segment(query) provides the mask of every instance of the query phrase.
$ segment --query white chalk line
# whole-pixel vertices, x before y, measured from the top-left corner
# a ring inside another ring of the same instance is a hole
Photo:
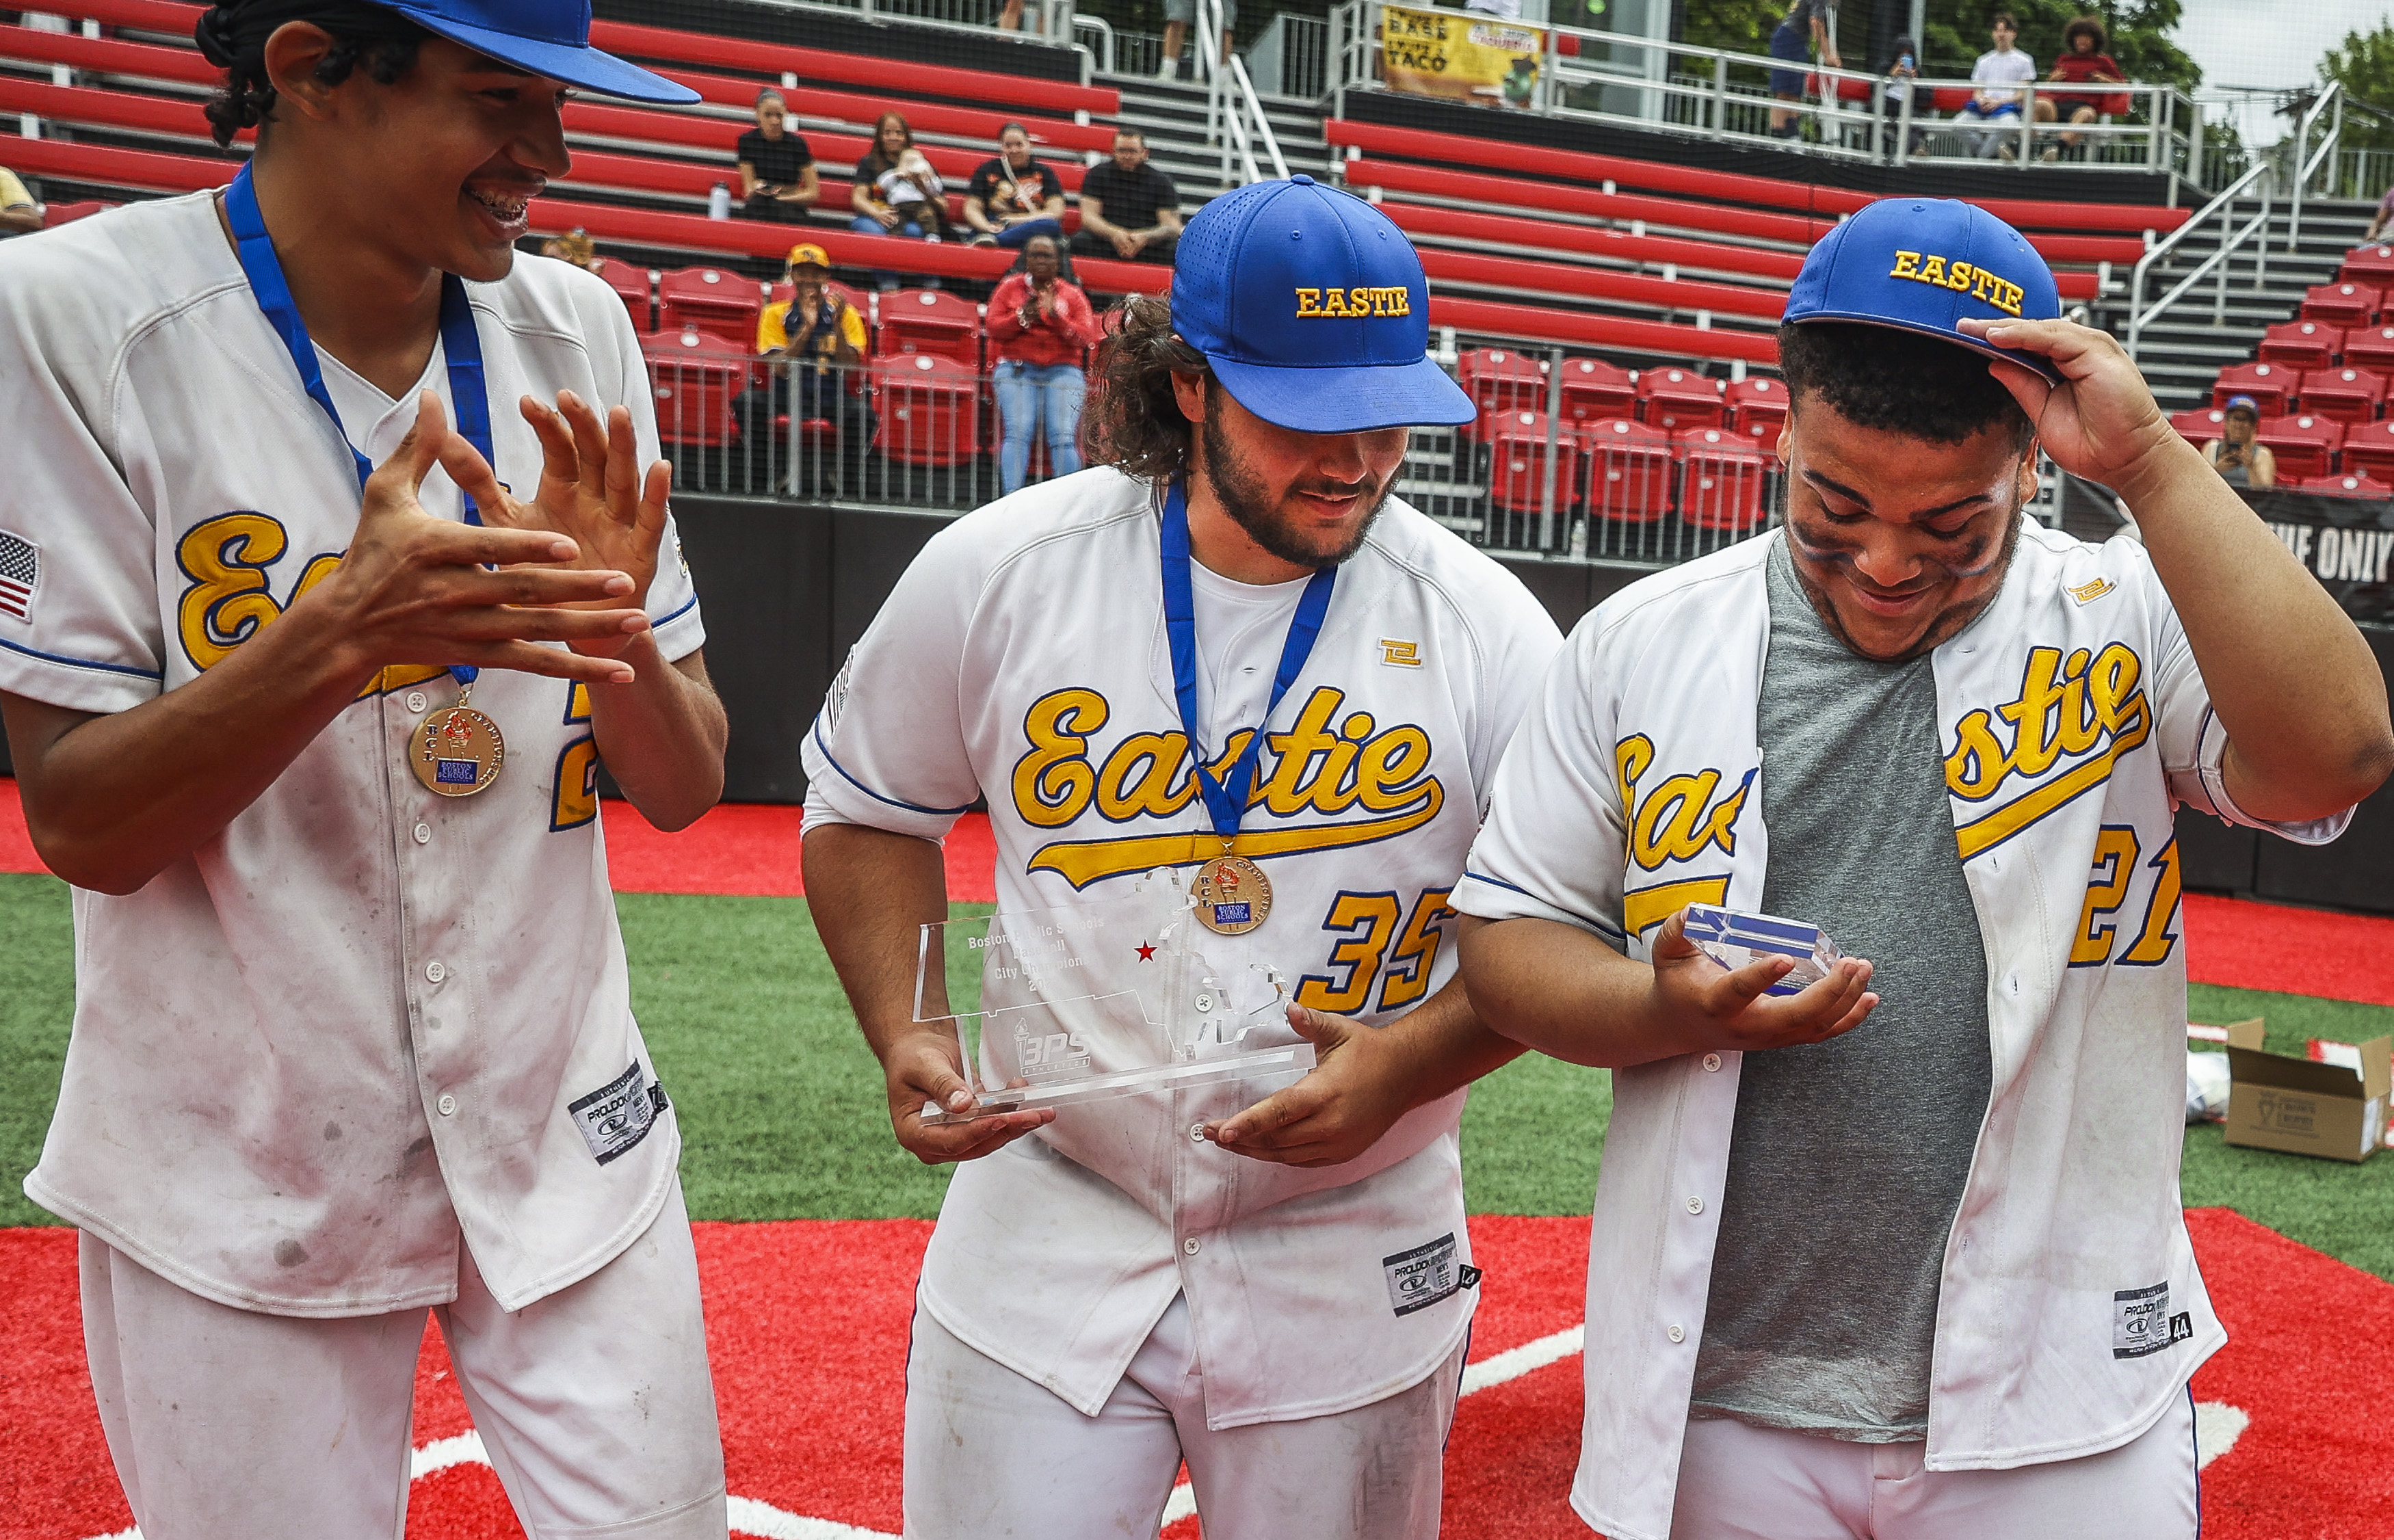
[[[730,1532],[762,1540],[899,1540],[886,1533],[788,1512],[760,1500],[733,1496],[728,1501]],[[1584,1325],[1576,1325],[1467,1365],[1459,1394],[1467,1396],[1507,1382],[1584,1351]],[[2224,1402],[2203,1402],[2195,1406],[2198,1468],[2204,1468],[2233,1447],[2251,1423],[2248,1413]],[[489,1465],[489,1459],[479,1432],[471,1430],[413,1450],[410,1477],[415,1480],[460,1465]],[[1165,1527],[1197,1514],[1193,1487],[1181,1481],[1172,1491],[1162,1518]],[[138,1527],[92,1538],[96,1540],[142,1540]]]

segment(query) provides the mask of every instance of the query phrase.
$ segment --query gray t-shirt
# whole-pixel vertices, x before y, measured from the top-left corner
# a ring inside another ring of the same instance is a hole
[[[1880,1004],[1861,1028],[1822,1044],[1745,1055],[1691,1412],[1870,1443],[1926,1437],[1929,1368],[1943,1255],[1992,1091],[1987,975],[1980,933],[1962,870],[1943,781],[1931,659],[1889,665],[1857,657],[1823,626],[1799,586],[1782,542],[1768,559],[1770,632],[1759,707],[1763,808],[1771,840],[1762,903],[1768,913],[1824,926],[1845,954],[1872,959]]]

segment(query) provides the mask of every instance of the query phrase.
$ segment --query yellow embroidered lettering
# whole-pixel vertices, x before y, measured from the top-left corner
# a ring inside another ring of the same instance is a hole
[[[1296,316],[1300,318],[1317,316],[1322,313],[1321,307],[1322,291],[1317,288],[1307,288],[1301,287],[1295,290],[1296,300]]]
[[[1941,256],[1932,255],[1924,258],[1917,277],[1922,282],[1941,286],[1945,281],[1945,258]]]
[[[1920,253],[1901,250],[1896,253],[1896,265],[1890,271],[1889,276],[1909,279],[1917,279],[1920,275],[1918,266]]]
[[[1978,270],[1967,262],[1955,262],[1950,270],[1946,286],[1958,292],[1965,292],[1970,289]]]
[[[1356,317],[1369,317],[1373,312],[1371,296],[1373,292],[1370,288],[1359,286],[1349,290],[1349,313]]]

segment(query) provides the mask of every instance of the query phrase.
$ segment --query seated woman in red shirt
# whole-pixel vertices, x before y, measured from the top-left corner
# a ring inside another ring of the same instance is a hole
[[[993,382],[1003,431],[1000,459],[1001,492],[1009,494],[1025,484],[1033,433],[1044,419],[1051,474],[1060,476],[1081,469],[1076,430],[1086,386],[1082,362],[1086,349],[1099,340],[1102,331],[1085,293],[1059,273],[1060,258],[1057,240],[1040,234],[1023,245],[1022,270],[1004,279],[989,302],[987,331],[996,355]]]
[[[2125,76],[2117,63],[2105,50],[2109,40],[2102,21],[2095,16],[2083,16],[2071,21],[2064,31],[2064,51],[2045,78],[2052,82],[2083,86],[2091,84],[2125,85]],[[2107,102],[2107,94],[2059,94],[2037,96],[2033,110],[2037,121],[2050,124],[2065,113],[2070,124],[2092,124],[2104,111],[2124,111],[2124,102]],[[2066,132],[2060,135],[2060,147],[2047,145],[2039,158],[2047,163],[2058,161],[2059,147],[2075,148],[2083,136]]]

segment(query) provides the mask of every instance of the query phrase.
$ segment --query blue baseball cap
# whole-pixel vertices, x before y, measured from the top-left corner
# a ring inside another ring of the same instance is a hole
[[[1788,323],[1826,321],[1867,322],[1914,332],[2026,366],[2057,384],[2062,376],[2043,355],[1997,348],[1958,329],[1964,318],[2055,320],[2062,314],[2056,282],[2045,260],[2016,230],[1989,212],[1960,201],[1893,197],[1874,202],[1847,218],[1813,246],[1791,289],[1783,318]]]
[[[627,99],[668,103],[692,103],[701,99],[700,93],[590,46],[590,0],[380,0],[386,7],[448,39],[497,60],[561,83]]]
[[[1170,299],[1174,330],[1206,359],[1232,399],[1268,423],[1302,432],[1343,433],[1414,425],[1462,425],[1478,415],[1474,402],[1427,355],[1427,283],[1420,261],[1402,231],[1366,201],[1301,176],[1247,185],[1213,200],[1190,220],[1177,244]]]

